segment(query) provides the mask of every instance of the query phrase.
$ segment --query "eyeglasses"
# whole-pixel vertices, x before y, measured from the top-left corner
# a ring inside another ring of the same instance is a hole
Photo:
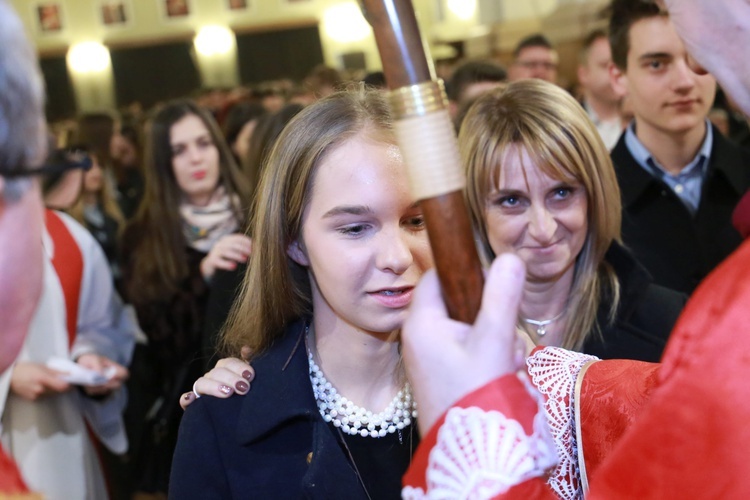
[[[51,161],[37,168],[15,168],[1,174],[5,179],[17,179],[60,174],[70,170],[79,169],[86,171],[90,170],[93,164],[92,159],[86,151],[78,149],[58,149],[50,155]]]
[[[527,69],[532,69],[541,68],[550,71],[557,69],[558,65],[554,62],[542,61],[518,61],[514,64],[516,64]]]

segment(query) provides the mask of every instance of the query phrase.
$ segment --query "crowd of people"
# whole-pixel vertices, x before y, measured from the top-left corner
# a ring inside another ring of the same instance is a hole
[[[750,10],[739,0],[706,15],[709,2],[612,0],[609,29],[583,34],[575,90],[558,86],[558,55],[548,37],[535,33],[519,41],[506,68],[494,60],[461,61],[445,81],[466,179],[465,198],[481,258],[489,269],[481,310],[475,326],[450,321],[442,301],[422,212],[409,187],[380,73],[347,82],[332,68],[318,67],[298,86],[261,85],[251,91],[211,92],[163,103],[145,113],[88,113],[70,123],[44,125],[44,91],[36,58],[8,1],[0,0],[0,111],[0,315],[0,433],[0,493],[62,499],[251,498],[584,498],[659,498],[678,490],[703,497],[740,498],[749,488],[741,476],[742,455],[732,444],[747,442],[742,398],[747,350],[741,327],[747,267],[743,239],[750,224],[750,152],[713,111],[717,90],[732,97],[731,117],[750,110],[750,69],[716,57],[720,36],[750,37]],[[702,14],[716,19],[715,35],[695,34],[695,22]]]

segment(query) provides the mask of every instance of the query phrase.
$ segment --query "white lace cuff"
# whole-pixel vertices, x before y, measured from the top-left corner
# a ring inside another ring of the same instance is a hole
[[[575,427],[574,400],[576,382],[580,371],[586,363],[598,360],[596,357],[555,347],[546,347],[527,358],[527,368],[533,383],[547,399],[544,406],[550,430],[553,437],[559,462],[549,479],[548,483],[555,494],[561,499],[570,500],[583,498],[583,491],[580,478]]]
[[[445,421],[438,431],[437,443],[430,453],[426,474],[427,492],[419,488],[407,487],[402,490],[403,499],[482,499],[491,498],[531,478],[542,476],[557,460],[553,442],[549,433],[544,412],[540,410],[534,418],[532,436],[527,435],[519,422],[508,418],[499,411],[485,411],[477,407],[463,408],[455,407],[447,412]]]

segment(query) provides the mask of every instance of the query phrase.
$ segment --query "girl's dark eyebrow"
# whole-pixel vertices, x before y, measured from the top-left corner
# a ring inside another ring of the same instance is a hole
[[[201,140],[206,139],[213,140],[209,133],[208,132],[206,133],[198,136],[193,140]],[[185,141],[183,142],[170,143],[170,146],[173,148],[184,144],[190,141]]]
[[[328,218],[340,215],[368,215],[373,213],[373,211],[369,206],[357,205],[341,205],[333,208],[324,214],[322,218]],[[410,210],[419,208],[419,202],[415,202],[407,209]]]
[[[365,215],[373,213],[369,207],[361,205],[343,205],[335,207],[324,214],[322,218],[327,218],[334,217],[340,215]]]

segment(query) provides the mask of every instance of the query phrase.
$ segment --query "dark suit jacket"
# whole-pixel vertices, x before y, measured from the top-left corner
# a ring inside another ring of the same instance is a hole
[[[731,213],[741,197],[750,186],[750,152],[731,143],[714,127],[712,151],[697,213],[693,216],[667,185],[644,170],[631,155],[622,136],[611,154],[622,194],[623,210],[622,236],[624,242],[660,285],[690,294],[702,279],[740,244],[741,237],[731,224]]]
[[[339,498],[354,499],[365,498],[365,494],[336,436],[319,414],[309,377],[307,356],[304,341],[304,328],[301,322],[290,327],[285,335],[266,353],[253,361],[257,381],[247,395],[223,399],[204,397],[193,403],[185,412],[173,461],[169,497],[176,499],[296,499],[303,498],[332,499]]]
[[[609,322],[609,312],[611,301],[611,291],[605,288],[596,318],[602,331],[592,333],[583,346],[583,353],[594,355],[602,359],[631,359],[652,362],[659,362],[673,327],[687,300],[687,295],[655,284],[647,271],[634,258],[631,253],[617,243],[613,243],[605,256],[605,262],[613,268],[620,283],[620,302],[613,321]]]

